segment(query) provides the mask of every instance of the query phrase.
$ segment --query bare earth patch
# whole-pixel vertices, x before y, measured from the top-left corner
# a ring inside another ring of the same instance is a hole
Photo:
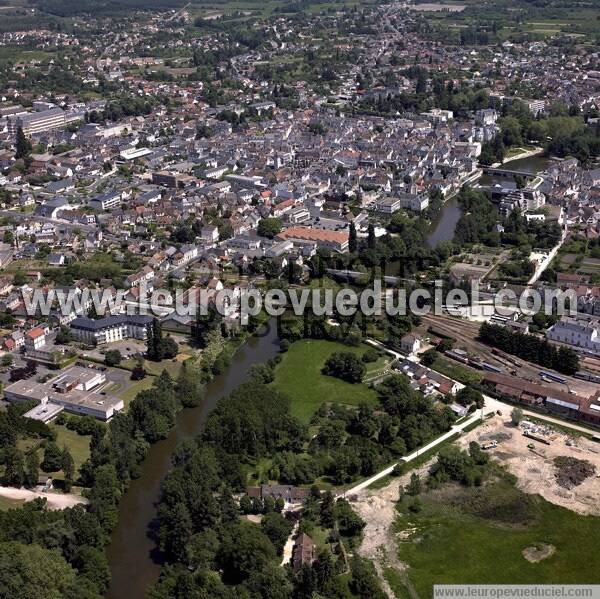
[[[600,446],[584,438],[572,439],[561,433],[553,433],[551,445],[534,443],[533,450],[528,447],[533,442],[523,435],[521,430],[497,415],[459,438],[456,443],[464,449],[473,440],[481,444],[494,440],[498,443],[496,448],[488,450],[491,457],[508,468],[517,478],[517,486],[526,493],[540,495],[550,502],[567,508],[578,513],[600,515],[600,479],[594,476],[588,477],[575,488],[568,490],[558,484],[555,474],[554,458],[566,455],[584,457],[600,472]],[[406,572],[408,566],[399,560],[397,540],[411,537],[416,531],[411,527],[403,531],[394,530],[394,524],[397,513],[395,507],[399,494],[399,486],[408,484],[412,471],[402,476],[395,478],[384,488],[371,490],[365,489],[351,499],[354,508],[367,524],[363,532],[363,541],[358,552],[364,557],[373,561],[384,590],[389,597],[394,598],[394,594],[383,575],[386,568],[392,568],[402,574]],[[547,559],[556,549],[550,545],[537,544],[523,550],[523,557],[529,561]],[[424,479],[435,458],[415,471]],[[407,576],[405,580],[408,593],[414,596]]]
[[[434,459],[421,467],[406,474],[393,479],[386,487],[373,490],[365,489],[351,499],[353,507],[366,523],[366,527],[363,531],[363,540],[358,551],[360,555],[372,561],[378,574],[383,589],[387,596],[394,599],[395,595],[382,573],[388,568],[392,568],[402,575],[407,569],[407,565],[399,560],[398,553],[397,537],[410,536],[415,530],[401,531],[399,536],[393,527],[397,513],[395,507],[399,497],[399,491],[400,485],[407,485],[413,472],[418,472],[424,479]],[[411,595],[410,582],[407,577],[405,581],[408,591]]]
[[[540,543],[533,546],[528,547],[522,550],[523,557],[528,561],[532,563],[537,563],[552,556],[555,553],[556,549],[553,545]]]
[[[68,493],[63,494],[50,492],[45,493],[28,490],[23,488],[19,489],[11,487],[2,487],[0,489],[0,495],[7,498],[19,500],[30,501],[38,497],[47,499],[47,507],[50,509],[63,509],[73,507],[78,504],[86,504],[88,500],[78,494]]]
[[[462,449],[468,447],[468,443],[473,440],[482,443],[495,439],[499,442],[497,447],[487,451],[491,457],[507,467],[509,471],[517,477],[517,487],[528,494],[538,494],[548,501],[581,514],[600,515],[600,478],[593,475],[582,477],[581,473],[587,474],[594,468],[594,472],[600,472],[600,446],[584,437],[572,438],[559,431],[554,431],[544,437],[551,441],[549,445],[535,441],[523,435],[523,430],[497,416],[457,440]],[[556,458],[560,458],[559,464],[567,463],[571,465],[566,476],[559,479],[566,483],[561,485],[557,476]],[[579,484],[567,486],[566,481],[572,473]],[[580,469],[580,462],[585,462],[585,467]]]

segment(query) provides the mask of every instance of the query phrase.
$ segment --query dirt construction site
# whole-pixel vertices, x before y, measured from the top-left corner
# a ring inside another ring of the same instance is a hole
[[[492,458],[507,467],[509,471],[517,477],[517,486],[526,493],[541,495],[548,501],[582,514],[600,515],[600,445],[582,436],[572,437],[545,425],[524,421],[517,427],[505,416],[497,415],[459,438],[456,443],[465,450],[471,441],[476,441],[483,446]],[[399,487],[408,483],[412,473],[416,472],[424,479],[436,458],[434,456],[429,462],[414,470],[392,480],[386,487],[378,489],[365,489],[350,499],[354,508],[366,522],[359,553],[373,561],[385,592],[390,597],[395,597],[382,574],[385,568],[390,567],[402,573],[406,567],[397,557],[397,545],[393,525],[397,513],[395,508],[399,495]]]
[[[492,458],[507,466],[508,470],[518,478],[518,488],[527,493],[540,495],[550,502],[582,514],[600,515],[600,444],[580,435],[572,437],[549,426],[523,421],[518,428],[505,418],[497,416],[459,439],[458,444],[464,448],[471,441],[476,440],[480,445],[497,444],[487,450]]]

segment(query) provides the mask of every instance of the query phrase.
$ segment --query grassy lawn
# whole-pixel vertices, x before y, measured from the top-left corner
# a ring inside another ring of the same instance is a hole
[[[12,499],[0,496],[0,510],[4,511],[13,508],[18,508],[22,506],[25,501],[17,499]]]
[[[148,389],[153,385],[154,381],[154,377],[148,376],[147,377],[139,381],[134,382],[122,393],[118,396],[124,401],[126,407],[136,396],[139,392]]]
[[[168,371],[172,378],[177,378],[182,362],[191,356],[184,354],[178,354],[177,358],[155,362],[148,360],[144,360],[144,367],[147,373],[151,375],[158,376],[166,369]],[[131,358],[121,361],[120,367],[131,371],[137,364],[138,360]]]
[[[87,460],[90,454],[90,444],[91,436],[87,435],[80,435],[64,426],[53,424],[49,424],[50,428],[56,431],[57,435],[56,444],[62,449],[63,445],[67,447],[71,453],[75,463],[75,468],[77,472],[79,467]]]
[[[433,584],[460,584],[593,583],[597,581],[600,564],[600,518],[580,515],[549,503],[537,495],[527,495],[518,490],[510,481],[502,479],[484,487],[465,488],[448,485],[439,490],[421,495],[423,510],[416,514],[409,512],[403,502],[396,526],[398,531],[416,528],[408,540],[400,541],[399,558],[411,566],[407,574],[420,597],[431,597]],[[522,550],[541,544],[551,545],[556,549],[553,555],[537,563],[528,562],[522,555]]]
[[[322,340],[302,340],[292,344],[288,352],[284,354],[281,362],[277,367],[273,385],[291,397],[291,413],[307,424],[323,402],[333,402],[354,405],[364,402],[375,405],[377,401],[376,392],[365,385],[348,383],[339,379],[323,375],[321,370],[327,358],[334,352],[346,351],[361,355],[367,350],[367,346],[352,347],[334,342]]]

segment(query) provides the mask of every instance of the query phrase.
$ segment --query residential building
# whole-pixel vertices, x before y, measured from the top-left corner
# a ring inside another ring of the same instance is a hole
[[[147,327],[153,320],[152,316],[134,315],[117,315],[95,320],[85,317],[78,317],[71,321],[69,327],[74,338],[85,343],[92,344],[100,344],[109,343],[131,338],[145,340],[147,335]]]

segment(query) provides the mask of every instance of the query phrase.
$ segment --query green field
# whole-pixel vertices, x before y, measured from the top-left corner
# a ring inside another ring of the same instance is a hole
[[[421,496],[423,508],[417,515],[408,511],[406,505],[411,499],[403,500],[396,526],[397,532],[413,529],[408,540],[399,542],[399,558],[410,566],[408,572],[409,580],[421,598],[431,597],[433,584],[523,584],[527,583],[582,584],[597,582],[600,569],[600,518],[580,515],[566,509],[549,503],[539,496],[522,494],[509,480],[502,479],[483,487],[466,488],[449,485]],[[556,552],[536,564],[526,560],[522,550],[541,544],[554,546]],[[399,577],[392,577],[396,586],[401,586]]]
[[[351,384],[333,377],[322,375],[321,370],[327,358],[334,352],[347,351],[362,355],[368,346],[351,347],[335,342],[320,340],[303,340],[293,343],[288,352],[284,354],[281,363],[276,367],[274,386],[292,398],[291,413],[307,424],[323,402],[333,402],[354,405],[364,402],[375,405],[377,401],[376,391],[362,384]],[[379,361],[370,366],[375,368],[381,365]]]
[[[0,510],[6,510],[11,509],[18,508],[22,506],[24,502],[23,500],[4,498],[6,497],[0,497]]]
[[[143,380],[133,382],[124,392],[119,395],[119,398],[123,400],[126,407],[136,396],[140,392],[148,389],[152,387],[156,378],[152,376],[147,376]]]
[[[525,36],[536,39],[543,39],[560,33],[581,39],[589,43],[594,43],[597,33],[598,8],[594,3],[584,4],[575,4],[560,0],[542,5],[540,4],[524,3],[519,0],[498,0],[493,3],[483,3],[472,0],[463,0],[459,3],[467,8],[461,12],[438,11],[421,13],[433,24],[440,27],[440,37],[446,35],[449,40],[456,41],[458,32],[469,27],[484,27],[490,34],[490,40],[502,41],[513,38],[518,39]]]
[[[81,435],[63,426],[54,424],[50,424],[50,428],[56,431],[57,435],[56,444],[62,449],[63,445],[69,449],[75,464],[75,471],[77,472],[82,464],[90,457],[90,444],[91,436],[87,435]]]

